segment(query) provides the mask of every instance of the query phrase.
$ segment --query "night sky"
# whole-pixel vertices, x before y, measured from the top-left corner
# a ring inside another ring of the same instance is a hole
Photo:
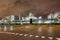
[[[50,13],[53,12],[54,13],[55,12],[59,12],[60,10],[60,0],[0,0],[0,19],[6,16],[14,14],[12,15],[16,15],[16,16],[20,14],[22,16],[27,16],[29,12],[31,12],[36,16],[41,16],[39,15],[46,16]]]

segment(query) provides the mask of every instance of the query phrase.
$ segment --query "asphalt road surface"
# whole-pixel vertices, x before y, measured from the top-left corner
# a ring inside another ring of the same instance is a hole
[[[0,28],[0,40],[60,40],[60,25],[4,25],[6,26],[2,25]]]

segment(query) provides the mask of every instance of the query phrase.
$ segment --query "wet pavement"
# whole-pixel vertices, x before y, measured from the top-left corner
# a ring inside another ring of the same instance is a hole
[[[60,40],[60,25],[12,25],[14,26],[8,25],[10,26],[1,26],[0,30],[1,28],[0,33],[0,40]]]

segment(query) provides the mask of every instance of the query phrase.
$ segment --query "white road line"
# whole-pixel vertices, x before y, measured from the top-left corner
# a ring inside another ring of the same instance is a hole
[[[41,36],[41,38],[45,38],[45,36]]]
[[[47,37],[51,40],[54,38],[52,37]]]
[[[29,35],[29,37],[33,37],[35,35],[23,34],[22,32],[21,34],[17,33],[7,32],[0,32],[0,33],[4,33],[11,34],[22,36],[28,36]],[[44,39],[46,37],[47,36],[42,36],[40,37]],[[54,38],[52,37],[47,37],[51,40]],[[38,38],[39,36],[40,35],[36,35],[35,38]],[[60,38],[55,38],[58,40],[60,40]]]
[[[28,34],[23,35],[26,36],[28,36]]]
[[[15,33],[15,35],[18,35],[20,33]]]
[[[40,36],[36,35],[35,38],[38,38]]]
[[[14,34],[16,33],[12,33],[10,34]]]
[[[33,35],[29,35],[29,37],[35,36]]]
[[[58,40],[60,40],[60,38],[55,38]]]
[[[20,36],[24,35],[22,34],[22,33],[18,35]]]

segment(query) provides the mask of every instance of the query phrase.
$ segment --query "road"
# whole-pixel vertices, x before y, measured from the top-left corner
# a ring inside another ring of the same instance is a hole
[[[4,26],[2,25],[0,29],[0,40],[60,40],[60,25],[12,25],[14,26],[10,25]]]

